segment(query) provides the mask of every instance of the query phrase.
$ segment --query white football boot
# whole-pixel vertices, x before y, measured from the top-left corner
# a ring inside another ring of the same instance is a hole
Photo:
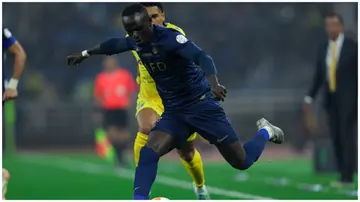
[[[276,144],[282,144],[284,141],[284,133],[279,127],[272,125],[269,121],[264,118],[262,118],[256,122],[256,124],[258,128],[258,130],[264,129],[268,131],[269,137],[269,141],[272,142]]]
[[[192,183],[193,188],[196,195],[197,200],[211,200],[210,197],[209,192],[207,190],[205,185],[204,185],[200,187],[195,186],[195,185],[196,184]]]

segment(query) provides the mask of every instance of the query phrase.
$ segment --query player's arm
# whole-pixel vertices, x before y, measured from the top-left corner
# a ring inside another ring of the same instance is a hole
[[[16,39],[9,30],[5,28],[4,30],[3,28],[3,43],[4,49],[8,50],[14,57],[14,62],[12,78],[10,80],[7,86],[7,88],[12,89],[16,89],[18,84],[18,81],[20,78],[24,69],[25,64],[26,60],[26,54],[22,46]]]
[[[195,63],[200,65],[200,67],[205,73],[210,83],[212,91],[215,97],[219,98],[220,100],[224,101],[226,94],[226,88],[219,84],[217,76],[217,70],[213,61],[212,57],[200,48],[193,42],[188,40],[184,35],[179,34],[175,36],[170,36],[174,39],[170,39],[170,43],[173,47],[172,48],[175,52],[183,57],[195,62]]]
[[[67,59],[68,65],[76,65],[80,64],[83,60],[93,55],[112,55],[117,54],[135,49],[135,42],[132,38],[128,37],[124,38],[112,38],[101,43],[93,48],[85,50],[80,53],[75,54],[67,56]]]

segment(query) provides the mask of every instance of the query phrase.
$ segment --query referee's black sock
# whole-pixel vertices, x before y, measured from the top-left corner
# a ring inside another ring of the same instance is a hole
[[[125,154],[126,144],[127,146],[127,144],[123,142],[115,142],[112,144],[116,153],[117,157],[118,164],[120,164],[120,166],[126,166],[124,167],[128,166],[128,164]]]

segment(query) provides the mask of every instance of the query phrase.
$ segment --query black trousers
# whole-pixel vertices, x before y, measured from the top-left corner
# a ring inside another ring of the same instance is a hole
[[[357,106],[349,105],[342,100],[334,96],[331,97],[329,108],[327,109],[329,117],[329,127],[331,134],[332,141],[337,161],[337,167],[340,174],[340,181],[345,182],[353,182],[353,177],[355,172],[357,168],[357,133],[356,129],[357,119]]]

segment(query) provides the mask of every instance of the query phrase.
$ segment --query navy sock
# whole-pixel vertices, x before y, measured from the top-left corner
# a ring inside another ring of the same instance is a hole
[[[154,182],[156,177],[159,158],[158,154],[151,149],[145,146],[141,149],[140,154],[140,156],[139,163],[136,169],[134,184],[134,199],[137,200],[144,200],[148,199],[149,195],[152,185]]]
[[[265,147],[265,145],[269,140],[269,135],[267,130],[263,129],[262,129],[258,131],[258,132],[252,139],[244,144],[244,149],[246,153],[246,156],[244,168],[245,169],[249,168],[255,162],[256,162],[261,155]]]

